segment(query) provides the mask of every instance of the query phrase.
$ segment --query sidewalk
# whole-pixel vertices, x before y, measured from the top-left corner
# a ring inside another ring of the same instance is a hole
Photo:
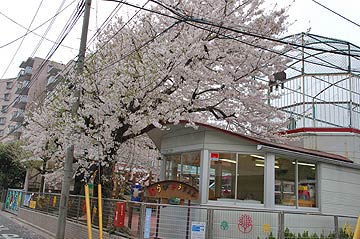
[[[3,211],[0,210],[0,218],[6,219],[14,224],[15,224],[20,228],[27,232],[33,232],[30,234],[36,235],[35,237],[33,236],[30,238],[36,238],[37,235],[39,237],[37,238],[46,239],[51,239],[55,238],[55,235],[50,232],[31,224],[30,223],[19,218],[16,215]],[[23,237],[24,239],[28,237]]]

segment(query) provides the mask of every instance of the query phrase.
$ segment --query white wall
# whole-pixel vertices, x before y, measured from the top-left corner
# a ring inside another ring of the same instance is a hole
[[[342,167],[326,164],[321,164],[320,171],[320,187],[321,203],[320,205],[322,213],[332,214],[336,214],[349,215],[357,216],[360,210],[360,170]]]
[[[329,133],[311,132],[298,134],[296,135],[304,137],[298,142],[293,142],[294,145],[310,149],[318,150],[336,154],[344,156],[348,158],[356,163],[360,164],[360,135],[353,133],[344,133],[346,132],[339,133],[333,132]]]

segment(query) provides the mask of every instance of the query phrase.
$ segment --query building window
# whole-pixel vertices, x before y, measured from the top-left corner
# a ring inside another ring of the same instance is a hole
[[[2,105],[1,112],[6,113],[8,110],[8,105]]]
[[[0,125],[4,125],[5,123],[5,117],[0,117]]]
[[[4,95],[4,99],[5,101],[9,101],[10,99],[10,94],[9,93],[5,93]]]
[[[299,207],[317,207],[316,198],[316,164],[312,163],[303,162],[298,160],[293,160],[287,159],[282,156],[276,156],[275,167],[275,204],[279,205]]]
[[[209,200],[214,200],[235,199],[242,202],[259,204],[263,203],[264,197],[264,157],[261,155],[253,155],[230,153],[217,153],[219,158],[211,156],[210,171]],[[214,152],[210,153],[214,155]]]
[[[12,82],[6,82],[6,89],[11,89],[13,84]]]
[[[4,136],[4,130],[0,130],[0,137]]]
[[[184,182],[199,189],[200,173],[200,152],[189,152],[187,153],[175,154],[166,156],[166,174],[165,176],[167,180],[174,180]]]

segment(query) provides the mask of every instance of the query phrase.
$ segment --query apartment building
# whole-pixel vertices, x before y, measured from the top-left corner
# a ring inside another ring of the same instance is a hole
[[[8,127],[11,121],[11,116],[16,110],[15,108],[11,107],[12,102],[15,100],[16,94],[15,96],[16,87],[14,86],[16,81],[16,78],[11,78],[7,79],[1,79],[0,82],[0,105],[1,109],[0,116],[0,137],[6,139],[8,138],[4,137],[9,131]]]
[[[16,78],[4,79],[0,81],[0,105],[1,109],[0,124],[0,139],[2,142],[6,142],[20,139],[22,131],[22,125],[24,120],[24,116],[27,111],[33,107],[35,107],[44,100],[49,90],[51,90],[56,78],[65,67],[63,64],[51,61],[47,61],[41,58],[36,57],[32,58],[30,57],[19,65],[20,70]]]

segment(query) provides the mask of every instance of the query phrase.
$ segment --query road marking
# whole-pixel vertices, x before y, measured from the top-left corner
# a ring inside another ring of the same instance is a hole
[[[24,239],[21,237],[17,234],[0,234],[0,239],[9,239],[13,238]],[[0,231],[10,231],[10,229],[9,228],[4,226],[5,225],[0,225]]]
[[[2,225],[0,225],[0,231],[7,231],[10,229]]]
[[[23,239],[23,238],[16,234],[1,234],[1,237],[0,238],[6,239],[13,238]]]

